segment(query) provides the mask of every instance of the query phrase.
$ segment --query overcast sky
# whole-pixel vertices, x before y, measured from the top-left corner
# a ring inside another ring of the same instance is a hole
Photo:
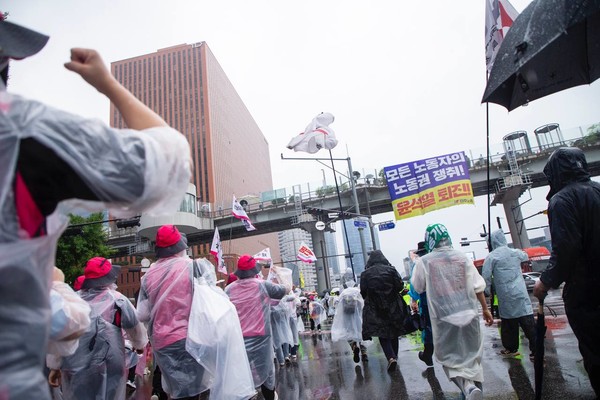
[[[331,112],[336,119],[332,126],[340,142],[334,153],[334,157],[346,157],[347,148],[355,169],[367,173],[387,166],[462,150],[472,150],[473,155],[485,154],[486,119],[485,106],[480,103],[485,85],[484,36],[484,0],[454,2],[445,0],[403,1],[306,0],[301,2],[256,0],[208,1],[105,0],[93,2],[77,0],[6,0],[2,5],[12,21],[50,35],[49,44],[35,57],[12,64],[10,90],[66,110],[108,121],[109,107],[107,101],[61,65],[68,60],[70,47],[89,47],[98,49],[107,63],[151,52],[177,44],[206,41],[269,142],[274,187],[288,187],[295,183],[323,181],[322,166],[314,162],[282,161],[279,155],[294,156],[285,146],[293,136],[303,130],[313,117],[323,111]],[[490,138],[492,143],[500,143],[503,136],[518,129],[528,131],[531,143],[535,142],[533,129],[557,121],[565,132],[600,121],[600,82],[595,82],[535,101],[510,113],[500,106],[490,105]],[[476,206],[458,206],[400,222],[395,230],[380,233],[384,253],[396,264],[421,240],[426,226],[434,222],[445,223],[456,243],[464,236],[475,239],[487,217],[485,198],[478,198]],[[546,207],[545,189],[533,191],[533,199],[523,207],[523,215],[528,216]],[[530,0],[511,0],[519,13],[529,4]],[[463,249],[475,251],[478,258],[486,255],[482,245]],[[545,224],[543,216],[528,220],[529,227]],[[375,216],[376,221],[393,220],[392,213]],[[501,207],[493,207],[493,217],[504,214]],[[326,170],[327,183],[332,182],[332,174]]]

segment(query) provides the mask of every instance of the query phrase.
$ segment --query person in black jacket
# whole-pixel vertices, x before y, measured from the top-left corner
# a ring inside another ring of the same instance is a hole
[[[542,274],[532,293],[542,302],[549,288],[558,288],[561,283],[565,282],[563,293],[566,315],[577,338],[585,367],[596,395],[600,397],[600,295],[600,224],[600,184],[591,181],[583,151],[577,148],[560,148],[553,153],[545,166],[544,171],[550,186],[548,212],[549,224],[552,240],[552,252],[548,267]]]
[[[364,271],[361,275],[360,284],[360,292],[365,301],[363,312],[363,321],[362,334],[364,340],[370,340],[373,336],[377,337],[388,361],[388,371],[396,370],[399,336],[406,334],[403,325],[407,312],[406,306],[400,294],[404,287],[402,279],[397,271],[384,256],[380,250],[375,250],[370,255]]]

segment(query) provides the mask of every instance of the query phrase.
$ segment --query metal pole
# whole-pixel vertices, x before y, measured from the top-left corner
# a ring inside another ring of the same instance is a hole
[[[365,191],[366,198],[367,214],[369,218],[369,224],[370,234],[372,242],[372,246],[373,250],[377,250],[377,247],[375,239],[374,229],[370,207],[370,197],[369,193],[370,183],[367,183],[367,187]]]
[[[320,240],[321,254],[322,252],[323,257],[323,261],[325,280],[326,288],[331,289],[331,284],[330,279],[328,262],[327,257],[328,257],[326,249],[326,246],[324,246],[324,240]]]
[[[341,214],[343,212],[343,208],[337,179],[335,167],[332,155],[331,149],[329,149],[329,153],[332,167],[338,200]],[[342,224],[344,231],[347,246],[350,259],[351,268],[354,275],[355,273],[353,261],[352,249],[350,247],[349,239],[348,237],[346,225],[342,219]]]
[[[354,201],[355,207],[355,212],[360,215],[359,203],[355,185],[353,173],[350,156],[347,159],[349,171],[349,175],[351,184]],[[363,228],[358,228],[361,245],[362,252],[365,265],[367,264],[368,258],[365,240],[364,235]]]
[[[489,125],[489,104],[490,103],[486,102],[486,138],[487,160],[487,182],[486,180],[487,188],[487,229],[491,234],[491,221],[490,198],[490,147],[489,136],[490,132]],[[488,248],[489,253],[492,251],[491,246],[490,236],[488,233],[488,242],[487,240]],[[490,76],[486,71],[486,84]]]

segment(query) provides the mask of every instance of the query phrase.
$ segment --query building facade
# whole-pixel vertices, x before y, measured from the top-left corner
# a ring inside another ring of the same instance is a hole
[[[348,249],[348,244],[344,239],[344,248],[346,253],[352,253],[352,260],[354,267],[355,275],[360,276],[365,268],[365,264],[362,252],[362,247],[361,245],[359,228],[355,227],[353,219],[343,220],[348,236],[348,241],[350,245],[350,249]],[[374,247],[369,230],[368,228],[363,230],[363,234],[366,246],[367,252],[373,251]],[[379,240],[377,230],[374,230],[374,236],[376,248],[380,249]],[[346,267],[351,267],[350,258],[346,258]]]
[[[278,232],[279,248],[283,264],[287,268],[292,269],[295,283],[307,291],[315,291],[317,288],[317,278],[316,267],[314,263],[306,263],[298,260],[297,256],[299,247],[304,243],[314,251],[313,242],[310,233],[299,228]],[[326,260],[330,279],[331,287],[338,287],[340,282],[340,273],[339,262],[337,256],[337,244],[335,236],[335,232],[324,232],[325,240],[326,252],[328,256]]]
[[[205,42],[190,44],[185,44],[161,49],[153,53],[142,55],[111,63],[111,71],[116,78],[141,101],[157,113],[171,126],[183,134],[190,144],[193,164],[192,182],[195,186],[197,202],[195,206],[197,212],[224,210],[228,213],[231,208],[232,196],[256,195],[260,192],[273,189],[268,143],[257,124],[213,54]],[[224,247],[229,254],[255,253],[269,246],[274,260],[280,260],[276,233],[234,240],[231,244],[226,242],[226,237],[222,236]],[[124,128],[124,122],[112,103],[109,116],[111,126]],[[210,242],[194,247],[194,255],[208,255]]]

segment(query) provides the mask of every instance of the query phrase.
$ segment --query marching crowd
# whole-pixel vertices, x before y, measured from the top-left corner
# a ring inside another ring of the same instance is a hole
[[[65,399],[125,399],[128,371],[142,375],[145,364],[153,365],[155,395],[162,399],[251,399],[260,391],[266,400],[277,398],[274,360],[281,365],[297,360],[302,302],[285,268],[272,267],[270,279],[259,277],[260,267],[252,256],[242,255],[224,290],[217,286],[214,266],[205,260],[188,258],[186,237],[172,224],[159,227],[156,237],[156,260],[144,276],[135,306],[115,289],[119,268],[103,257],[90,258],[73,291],[58,268],[53,267],[57,241],[68,224],[68,213],[75,209],[108,210],[115,216],[168,214],[178,207],[190,179],[189,146],[184,137],[117,83],[95,50],[73,49],[67,67],[107,97],[120,112],[129,129],[116,129],[7,92],[9,61],[35,55],[49,38],[8,21],[0,21],[0,159],[4,167],[0,171],[0,277],[0,399],[51,399],[50,386]],[[491,251],[480,275],[467,255],[453,248],[448,230],[441,224],[429,225],[412,265],[409,306],[404,299],[405,282],[379,249],[372,252],[358,283],[351,270],[344,274],[343,291],[326,305],[314,298],[306,304],[312,332],[319,332],[328,311],[333,315],[332,340],[348,342],[355,362],[368,360],[366,343],[376,336],[392,371],[398,367],[398,337],[416,329],[415,322],[422,330],[424,349],[418,356],[429,368],[436,360],[468,400],[483,398],[483,335],[480,328],[479,307],[487,326],[494,322],[484,296],[493,284],[498,297],[505,357],[517,353],[519,326],[528,338],[532,360],[536,359],[532,307],[520,274],[521,251],[508,248],[502,231],[491,235]],[[595,293],[600,289],[595,266],[599,258],[600,185],[590,181],[583,151],[562,148],[550,157],[545,172],[551,186],[549,216],[554,248],[550,264],[533,291],[542,300],[548,289],[566,282],[564,294],[566,312],[575,334],[594,390],[600,393],[599,301]]]
[[[143,277],[136,307],[115,289],[119,268],[103,257],[89,259],[74,295],[64,284],[58,269],[52,293],[51,339],[59,345],[48,348],[49,383],[66,399],[102,398],[107,399],[125,399],[127,371],[132,368],[143,373],[146,365],[152,366],[155,376],[153,392],[157,399],[196,399],[200,398],[247,399],[256,396],[255,388],[268,400],[277,398],[274,360],[282,367],[296,361],[300,332],[304,330],[303,309],[307,309],[311,332],[318,334],[328,315],[333,317],[331,331],[332,341],[348,341],[355,362],[368,361],[367,343],[376,336],[387,360],[390,373],[397,368],[399,338],[419,328],[423,331],[424,350],[418,357],[430,368],[434,357],[468,400],[482,398],[483,371],[481,365],[483,338],[477,314],[480,306],[487,325],[494,323],[484,296],[486,281],[463,253],[453,249],[449,234],[442,224],[427,226],[426,237],[414,259],[409,292],[413,311],[421,310],[417,325],[403,297],[407,291],[401,277],[379,249],[371,252],[358,286],[350,268],[343,275],[343,289],[339,295],[306,298],[294,288],[285,268],[272,267],[266,280],[261,273],[261,265],[250,255],[241,255],[224,291],[217,286],[214,266],[203,259],[192,260],[187,254],[187,239],[173,224],[158,228],[156,239],[156,260]],[[530,327],[531,305],[522,280],[501,280],[516,266],[520,271],[521,253],[506,247],[503,231],[493,234],[494,249],[483,268],[488,281],[492,275],[503,305],[504,289],[523,296],[510,296],[509,312],[525,308],[525,315],[510,315],[501,307],[502,324]],[[506,355],[515,353],[515,328],[505,328],[502,339]],[[235,308],[231,325],[222,325],[223,316],[215,318],[213,314],[225,314]],[[237,381],[234,390],[223,382]],[[531,349],[536,337],[528,335]],[[497,257],[500,250],[511,253]],[[145,356],[154,361],[148,365]],[[510,263],[512,253],[516,262]]]

